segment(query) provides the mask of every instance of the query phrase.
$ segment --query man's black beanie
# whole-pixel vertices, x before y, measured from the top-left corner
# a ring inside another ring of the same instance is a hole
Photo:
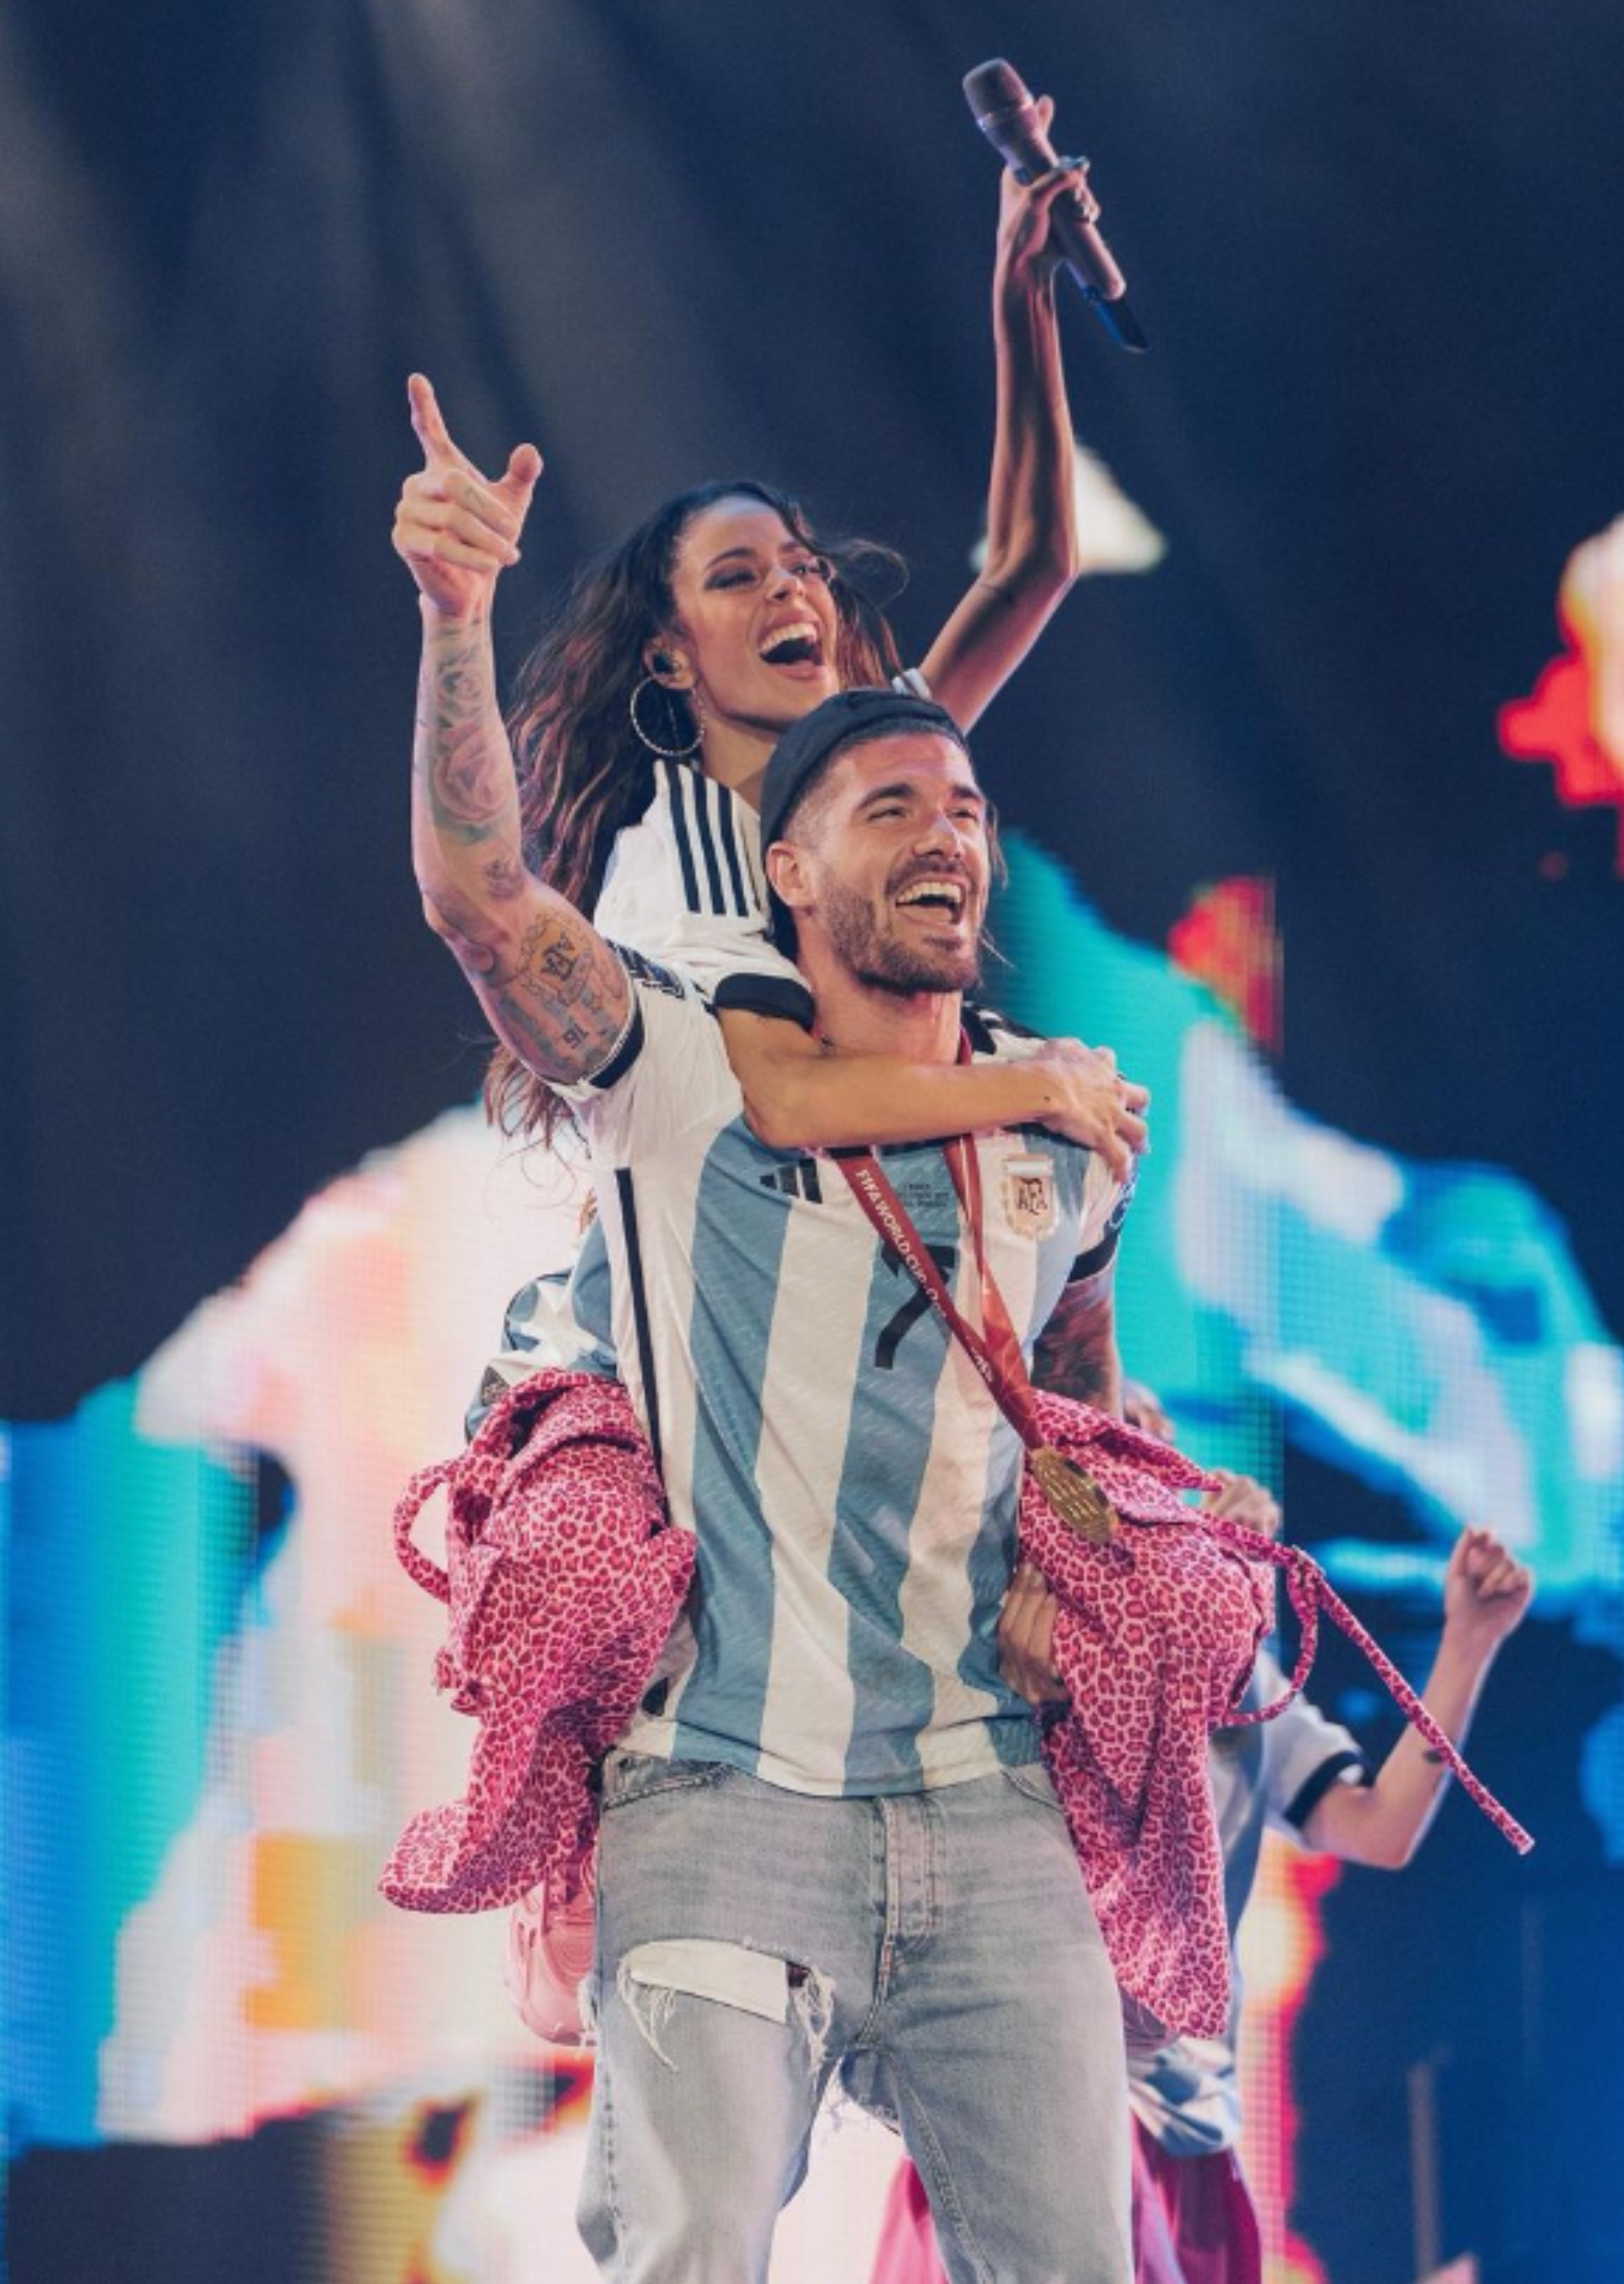
[[[964,735],[950,716],[934,701],[888,686],[851,688],[829,698],[787,729],[774,749],[763,778],[761,808],[761,837],[763,852],[783,835],[783,826],[804,791],[834,754],[849,742],[890,731],[923,731],[942,734],[964,749]]]

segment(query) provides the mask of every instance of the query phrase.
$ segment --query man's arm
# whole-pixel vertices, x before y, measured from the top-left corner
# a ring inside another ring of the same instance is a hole
[[[499,1036],[540,1077],[566,1083],[591,1076],[612,1057],[632,1017],[631,986],[613,953],[576,910],[525,868],[514,761],[498,708],[490,622],[496,578],[518,556],[518,540],[542,465],[532,446],[517,447],[501,480],[487,480],[452,442],[427,379],[414,375],[410,386],[412,422],[426,457],[424,468],[406,481],[393,539],[419,587],[424,633],[413,765],[412,842],[415,870],[429,923],[452,949]]]
[[[1422,1697],[1427,1708],[1454,1745],[1463,1745],[1490,1667],[1503,1642],[1520,1623],[1533,1596],[1533,1576],[1487,1529],[1473,1528],[1463,1532],[1452,1553],[1445,1580],[1445,1619],[1436,1661]],[[1409,1863],[1436,1814],[1449,1773],[1436,1753],[1414,1729],[1407,1726],[1370,1787],[1333,1784],[1302,1825],[1303,1836],[1308,1846],[1365,1866],[1398,1870]]]
[[[923,665],[930,692],[965,730],[971,727],[1030,650],[1076,577],[1079,566],[1074,504],[1074,446],[1061,355],[1055,289],[1059,256],[1050,238],[1050,216],[1054,202],[1073,196],[1075,180],[1067,173],[1022,186],[1006,168],[1003,177],[993,301],[996,384],[995,430],[988,509],[988,546],[983,570],[939,634]],[[1037,106],[1046,124],[1053,111],[1049,98]]]
[[[1059,1605],[1042,1574],[1028,1563],[1019,1564],[1002,1609],[997,1634],[1002,1678],[1015,1692],[1039,1708],[1066,1702],[1066,1693],[1053,1664],[1053,1634]],[[1212,1510],[1272,1536],[1278,1528],[1279,1508],[1266,1487],[1252,1479],[1226,1473],[1220,1491],[1205,1496],[1203,1504]],[[1044,1363],[1042,1342],[1033,1377],[1038,1384],[1105,1409],[1107,1367],[1103,1356],[1084,1363],[1074,1387],[1060,1386],[1066,1366],[1061,1357]],[[1120,1391],[1121,1382],[1113,1336],[1109,1361]]]
[[[1035,1347],[1032,1377],[1035,1386],[1118,1415],[1121,1413],[1121,1374],[1114,1327],[1114,1260],[1090,1274],[1072,1277]],[[1066,1693],[1053,1664],[1053,1634],[1059,1605],[1042,1573],[1024,1561],[1017,1568],[1002,1609],[997,1634],[1001,1675],[1011,1690],[1038,1708],[1066,1702]]]
[[[1114,1325],[1114,1262],[1110,1262],[1093,1273],[1072,1277],[1035,1345],[1032,1376],[1035,1386],[1120,1417],[1121,1408],[1121,1374]]]

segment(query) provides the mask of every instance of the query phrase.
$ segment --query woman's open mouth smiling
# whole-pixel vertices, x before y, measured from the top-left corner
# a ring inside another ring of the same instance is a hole
[[[809,616],[792,620],[770,630],[761,644],[758,653],[763,662],[776,669],[806,675],[822,671],[824,653],[824,630]]]

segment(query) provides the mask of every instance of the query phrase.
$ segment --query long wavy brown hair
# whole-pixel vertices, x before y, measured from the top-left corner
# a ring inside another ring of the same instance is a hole
[[[617,547],[582,570],[550,614],[518,676],[506,716],[518,771],[526,861],[529,867],[584,913],[593,911],[617,832],[642,816],[653,796],[652,755],[631,732],[631,692],[647,672],[644,655],[650,642],[677,626],[671,574],[682,536],[693,516],[727,497],[759,499],[779,515],[794,539],[831,563],[838,624],[836,667],[842,687],[884,683],[899,670],[900,658],[881,605],[898,592],[907,575],[900,556],[875,542],[817,534],[800,502],[764,483],[748,480],[706,482],[666,502]],[[506,1046],[496,1045],[484,1085],[488,1113],[504,1131],[551,1137],[569,1107]],[[694,721],[682,693],[661,692],[653,725],[663,745],[683,747],[694,738]]]

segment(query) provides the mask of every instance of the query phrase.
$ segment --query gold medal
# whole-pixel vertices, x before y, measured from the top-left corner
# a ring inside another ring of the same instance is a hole
[[[1091,1545],[1103,1545],[1110,1543],[1116,1534],[1119,1518],[1100,1488],[1081,1467],[1050,1445],[1030,1448],[1027,1456],[1031,1470],[1047,1503],[1058,1518]]]

